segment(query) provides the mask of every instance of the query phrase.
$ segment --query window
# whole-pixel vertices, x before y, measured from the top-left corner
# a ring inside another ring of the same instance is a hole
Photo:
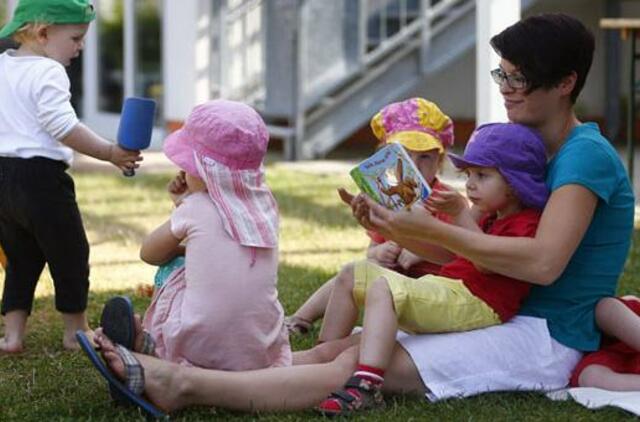
[[[162,107],[162,55],[161,18],[162,0],[136,0],[135,5],[135,44],[134,95],[155,99],[157,104],[156,117],[163,116]]]
[[[108,112],[119,113],[123,100],[124,76],[123,17],[124,9],[122,0],[100,0],[97,13],[98,39],[97,45],[99,50],[98,55],[98,110]]]

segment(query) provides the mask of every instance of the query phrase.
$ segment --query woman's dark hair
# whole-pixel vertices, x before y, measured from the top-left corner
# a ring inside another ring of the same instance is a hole
[[[559,14],[543,14],[530,17],[520,21],[491,38],[491,45],[500,56],[515,65],[530,83],[527,89],[527,94],[538,88],[551,88],[557,85],[562,79],[575,71],[577,75],[576,83],[571,95],[571,102],[575,102],[584,85],[592,62],[595,43],[593,34],[578,20],[570,16],[558,13]]]

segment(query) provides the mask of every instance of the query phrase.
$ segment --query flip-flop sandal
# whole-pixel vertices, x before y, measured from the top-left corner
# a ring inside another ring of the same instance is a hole
[[[129,297],[125,296],[117,296],[108,300],[105,305],[102,312],[100,325],[104,333],[113,343],[121,345],[127,349],[135,351],[135,323],[133,306]],[[148,332],[143,330],[143,339],[142,348],[138,353],[149,355],[154,355],[155,351],[155,341]]]
[[[114,344],[118,344],[130,350],[134,350],[135,338],[135,326],[133,306],[129,297],[125,296],[115,296],[107,301],[104,306],[101,316],[100,324],[106,337],[108,337]],[[129,405],[130,401],[119,392],[113,385],[109,384],[110,396],[116,404],[123,406]]]
[[[134,350],[135,334],[135,326],[133,306],[129,297],[125,296],[115,296],[106,302],[102,312],[100,323],[104,333],[113,343],[121,345],[130,350]]]
[[[131,404],[141,409],[145,414],[148,419],[161,419],[168,420],[169,416],[157,408],[142,397],[142,393],[144,390],[144,369],[130,351],[121,346],[116,346],[116,350],[125,365],[125,369],[127,374],[127,380],[126,385],[119,381],[98,355],[83,331],[80,330],[76,332],[76,338],[81,348],[93,365],[107,382],[109,386],[116,390]]]

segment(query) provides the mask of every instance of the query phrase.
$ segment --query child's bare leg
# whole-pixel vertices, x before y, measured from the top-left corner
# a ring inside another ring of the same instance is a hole
[[[311,323],[315,322],[323,316],[329,300],[336,276],[327,281],[308,298],[303,305],[298,308],[293,315],[295,317]]]
[[[397,317],[394,307],[392,295],[387,281],[383,276],[374,281],[368,290],[366,296],[362,336],[361,340],[359,356],[359,363],[365,365],[385,370],[388,367],[394,348],[396,341],[396,333],[398,328]]]
[[[596,322],[600,329],[605,333],[625,343],[636,350],[640,351],[640,316],[637,315],[623,303],[614,298],[604,298],[599,301],[596,307]]]
[[[581,387],[592,387],[615,391],[640,391],[640,375],[632,374],[617,373],[607,367],[593,364],[584,368],[579,377],[578,382]]]
[[[28,316],[27,312],[23,310],[14,310],[6,313],[4,317],[4,337],[0,338],[0,351],[6,353],[21,353],[24,349],[24,339],[26,332],[26,324]]]
[[[297,351],[293,353],[293,365],[302,365],[323,363],[327,363],[332,361],[344,351],[354,346],[360,345],[360,334],[355,334],[341,339],[324,342],[317,344],[313,348],[305,350]]]
[[[331,395],[319,404],[318,408],[323,414],[333,416],[342,416],[350,413],[352,409],[369,409],[382,405],[382,396],[381,391],[385,373],[390,364],[393,353],[397,353],[395,337],[398,325],[391,292],[387,281],[384,277],[380,277],[371,284],[366,293],[363,329],[361,336],[358,365],[352,377],[341,392]],[[327,316],[331,312],[328,307]]]
[[[93,333],[89,327],[85,311],[80,313],[62,313],[63,325],[64,325],[63,344],[63,348],[70,350],[79,350],[79,345],[75,337],[75,333],[79,330],[84,331],[89,339],[93,339]]]
[[[351,332],[356,322],[358,315],[358,309],[353,297],[354,277],[353,264],[347,264],[334,278],[333,288],[325,312],[325,316],[319,336],[318,341],[323,342],[340,339],[348,336]]]

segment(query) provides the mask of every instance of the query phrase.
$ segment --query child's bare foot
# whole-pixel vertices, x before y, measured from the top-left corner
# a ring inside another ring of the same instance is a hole
[[[170,412],[182,407],[187,403],[180,396],[181,389],[179,382],[183,368],[179,365],[161,360],[157,358],[146,355],[134,353],[134,355],[144,369],[145,395],[152,403],[165,412]],[[124,364],[114,345],[106,336],[102,335],[98,332],[95,337],[95,342],[100,348],[101,353],[107,365],[116,376],[121,380],[125,381],[125,371]]]
[[[76,331],[80,330],[84,332],[91,341],[93,339],[94,335],[88,324],[85,312],[81,312],[77,313],[61,313],[64,327],[63,342],[63,347],[68,350],[79,350],[80,347],[75,337]]]
[[[80,349],[79,343],[77,341],[75,336],[75,332],[71,333],[64,332],[63,341],[63,345],[64,349],[68,350],[75,351]],[[93,340],[94,336],[94,332],[90,329],[85,329],[87,330],[83,330],[88,339],[92,344],[95,348],[95,344]]]
[[[12,341],[7,339],[5,336],[0,339],[0,352],[8,354],[16,354],[20,353],[24,351],[24,346],[22,340],[16,340]]]
[[[13,354],[20,353],[24,350],[24,340],[26,333],[26,326],[28,315],[27,311],[21,310],[14,310],[7,312],[4,316],[4,337],[0,338],[0,352]]]

